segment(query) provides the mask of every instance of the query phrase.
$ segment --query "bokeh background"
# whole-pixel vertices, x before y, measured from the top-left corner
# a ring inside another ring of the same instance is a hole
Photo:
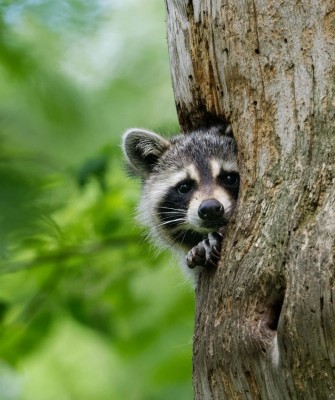
[[[159,254],[145,242],[143,235],[132,219],[139,194],[139,183],[128,178],[124,172],[119,138],[126,128],[134,126],[145,127],[164,133],[172,133],[178,130],[170,78],[166,40],[163,1],[151,0],[1,0],[0,8],[0,400],[151,400],[192,399],[191,356],[193,324],[193,290],[180,273],[176,261],[166,254]]]

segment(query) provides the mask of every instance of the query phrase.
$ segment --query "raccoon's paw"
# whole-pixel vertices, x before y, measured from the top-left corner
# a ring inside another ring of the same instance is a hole
[[[199,266],[207,269],[208,268],[212,267],[216,268],[220,257],[221,246],[223,237],[222,234],[215,232],[209,233],[207,238],[191,249],[188,253],[186,257],[186,262],[188,267],[192,269]]]

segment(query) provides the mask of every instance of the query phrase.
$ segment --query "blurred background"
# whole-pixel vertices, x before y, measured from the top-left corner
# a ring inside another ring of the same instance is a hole
[[[145,242],[143,234],[133,222],[134,211],[139,195],[139,183],[128,178],[124,172],[119,139],[126,128],[138,126],[170,134],[178,130],[168,63],[163,1],[151,0],[1,0],[0,5],[0,350],[0,400],[150,400],[191,399],[191,350],[193,327],[193,290],[179,271],[177,264],[168,254],[159,254]]]

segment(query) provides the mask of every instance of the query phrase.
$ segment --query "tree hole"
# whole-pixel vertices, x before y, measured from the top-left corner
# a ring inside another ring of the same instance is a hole
[[[262,316],[261,325],[268,330],[275,332],[277,331],[279,321],[285,295],[284,291],[279,295],[265,307],[264,311]]]

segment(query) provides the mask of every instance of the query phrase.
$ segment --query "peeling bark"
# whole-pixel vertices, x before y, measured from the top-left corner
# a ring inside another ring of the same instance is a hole
[[[226,238],[220,266],[215,274],[203,274],[197,291],[196,320],[194,343],[194,382],[195,398],[199,400],[221,399],[335,399],[335,285],[334,281],[335,217],[335,5],[333,0],[264,1],[260,0],[166,0],[168,36],[172,79],[180,124],[184,131],[211,124],[224,117],[231,121],[239,150],[242,184],[238,210]]]

